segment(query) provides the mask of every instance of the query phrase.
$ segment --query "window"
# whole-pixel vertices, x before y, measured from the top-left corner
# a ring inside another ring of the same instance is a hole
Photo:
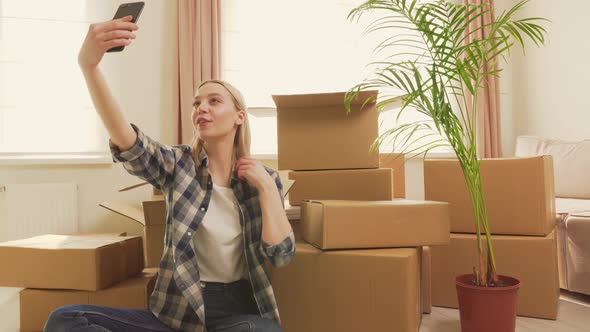
[[[72,0],[2,0],[0,4],[0,156],[45,155],[63,154],[90,155],[106,154],[105,145],[108,136],[94,109],[82,75],[77,64],[77,56],[90,22],[104,18],[101,11],[96,8],[88,8],[92,1]],[[110,11],[115,4],[111,2],[102,5],[107,5]]]
[[[386,38],[383,34],[362,35],[363,29],[377,16],[366,16],[358,23],[347,21],[348,12],[363,1],[356,0],[302,0],[298,1],[278,0],[273,1],[255,0],[246,1],[226,0],[222,3],[222,78],[236,85],[243,92],[247,104],[251,107],[250,118],[252,129],[252,152],[256,154],[276,154],[276,121],[271,94],[289,94],[346,91],[372,74],[372,69],[365,67],[370,61],[384,60],[373,53],[373,48]],[[392,111],[380,114],[381,132],[395,123]],[[417,112],[406,112],[405,121],[413,121],[419,118]],[[393,147],[382,146],[381,151],[391,151]]]

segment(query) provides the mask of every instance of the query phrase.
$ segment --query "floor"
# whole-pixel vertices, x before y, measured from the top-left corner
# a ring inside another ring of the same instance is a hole
[[[18,331],[18,327],[20,326],[19,315],[20,311],[19,304],[19,293],[22,288],[16,288],[0,287],[0,332],[11,332]]]
[[[517,317],[517,332],[590,332],[590,296],[562,291],[558,316],[557,321],[522,317]],[[459,315],[458,310],[445,308],[433,307],[433,313],[424,315],[420,332],[460,332]],[[11,332],[18,331],[19,322],[18,293],[20,289],[0,287],[0,332]]]
[[[574,293],[567,292],[562,290],[557,321],[552,320],[538,319],[523,317],[517,317],[516,325],[516,332],[586,332],[590,331],[590,296]],[[438,307],[433,307],[432,313],[428,315],[424,315],[421,327],[419,332],[460,332],[459,314],[458,310]]]

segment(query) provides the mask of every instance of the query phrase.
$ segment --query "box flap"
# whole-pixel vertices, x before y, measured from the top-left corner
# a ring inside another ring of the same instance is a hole
[[[142,205],[139,203],[110,202],[109,202],[103,202],[98,205],[121,215],[129,218],[145,226],[145,219]]]
[[[123,192],[135,189],[136,188],[149,184],[149,182],[143,182],[138,184],[137,184],[126,187],[123,188],[118,190],[118,192]],[[154,195],[162,195],[162,191],[157,188],[154,186],[152,186],[152,191]]]
[[[112,236],[92,236],[70,235],[58,235],[48,234],[24,239],[0,243],[0,246],[7,247],[29,248],[42,249],[94,249],[121,242],[134,237]]]
[[[123,192],[131,190],[145,185],[150,184],[147,182],[143,182],[138,184],[137,184],[126,187],[123,188],[118,190],[118,192]]]
[[[119,236],[127,236],[127,232],[115,232],[111,233],[79,233],[75,235],[93,236],[112,236],[110,237]]]
[[[331,93],[304,94],[284,95],[272,95],[272,96],[277,108],[282,107],[294,108],[317,107],[321,107],[335,105],[343,105],[344,103],[346,92],[335,92]],[[368,97],[372,97],[376,102],[378,91],[374,90],[369,91],[362,91],[356,99],[351,103],[353,104],[362,105]],[[371,103],[375,105],[375,102]]]

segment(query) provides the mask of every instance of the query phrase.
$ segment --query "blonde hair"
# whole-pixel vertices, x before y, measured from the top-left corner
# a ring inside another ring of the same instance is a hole
[[[250,155],[250,131],[247,113],[243,122],[237,129],[234,139],[232,164],[242,157],[246,157]],[[204,85],[210,83],[218,84],[224,87],[229,93],[235,106],[239,110],[247,111],[245,100],[241,92],[235,87],[227,82],[220,80],[208,80],[203,82],[198,86],[197,91]],[[193,151],[193,158],[197,164],[199,160],[199,155],[203,147],[204,142],[195,131],[195,135],[191,144]]]

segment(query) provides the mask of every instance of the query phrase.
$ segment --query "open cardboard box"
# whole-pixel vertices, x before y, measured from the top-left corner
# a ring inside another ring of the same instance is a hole
[[[154,188],[151,197],[139,203],[131,203],[119,201],[108,201],[99,204],[100,206],[133,220],[144,226],[143,239],[145,267],[157,267],[163,252],[164,246],[164,238],[166,222],[166,206],[163,196]],[[148,183],[140,184],[120,189],[119,192],[131,190]]]
[[[109,201],[100,203],[99,206],[105,208],[137,222],[144,226],[144,232],[143,236],[145,267],[158,267],[160,261],[164,250],[164,239],[166,224],[166,205],[162,193],[154,187],[151,196],[147,199],[141,202],[132,203],[120,201]],[[283,198],[287,195],[295,180],[290,180],[286,171],[278,171],[283,185]],[[142,186],[149,183],[145,182],[120,189],[119,192],[131,190]]]
[[[277,113],[278,167],[282,170],[321,170],[371,168],[379,168],[379,153],[369,153],[369,149],[374,140],[378,137],[378,114],[375,102],[365,103],[367,98],[377,99],[377,91],[363,91],[351,104],[351,113],[346,113],[344,104],[345,92],[287,95],[273,95]]]

